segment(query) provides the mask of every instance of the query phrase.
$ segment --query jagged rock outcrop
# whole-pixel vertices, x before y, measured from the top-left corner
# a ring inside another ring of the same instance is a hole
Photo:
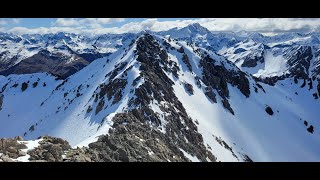
[[[287,63],[290,68],[290,76],[292,77],[294,76],[300,78],[306,79],[309,77],[308,70],[310,66],[310,62],[313,56],[312,54],[312,50],[310,46],[296,46],[298,47],[293,47],[287,50],[288,53],[285,52],[284,57],[289,59],[288,60]],[[293,52],[294,53],[289,53],[289,52]]]
[[[73,74],[89,64],[90,62],[87,61],[81,57],[74,55],[74,57],[68,57],[61,53],[52,53],[46,50],[43,50],[38,53],[32,56],[25,59],[19,63],[1,72],[0,73],[1,75],[18,74],[27,74],[41,72],[47,72],[58,76],[63,79],[65,79],[69,76]],[[73,59],[71,58],[77,59],[76,60],[69,62],[71,63],[66,63],[69,59]]]
[[[190,63],[189,58],[187,55],[187,54],[184,53],[182,57],[182,61],[185,63],[189,70],[190,71],[192,72],[192,67]]]
[[[71,147],[68,142],[60,138],[58,138],[47,136],[45,136],[40,138],[44,139],[43,140],[39,142],[39,146],[32,150],[28,151],[28,153],[30,156],[29,160],[32,161],[38,161],[40,160],[50,162],[59,162],[63,161],[63,157],[62,156],[67,150],[71,149]]]
[[[30,161],[45,162],[101,162],[108,161],[112,162],[161,161],[229,161],[252,161],[245,151],[257,160],[263,160],[263,156],[273,158],[269,153],[274,151],[265,145],[265,152],[257,154],[249,149],[254,148],[252,144],[260,144],[240,142],[237,136],[238,132],[248,131],[247,134],[260,135],[261,126],[255,124],[260,122],[255,120],[260,118],[264,120],[291,117],[291,111],[295,106],[282,107],[276,104],[276,100],[286,103],[299,103],[302,95],[309,89],[314,98],[318,98],[320,87],[315,78],[302,78],[298,72],[302,69],[297,67],[295,75],[287,81],[279,82],[275,88],[262,83],[262,79],[252,77],[252,73],[245,73],[241,67],[237,68],[234,63],[227,60],[210,48],[204,48],[190,41],[185,44],[184,40],[171,40],[170,45],[165,37],[157,35],[143,34],[130,45],[122,48],[111,56],[94,62],[94,66],[90,66],[62,82],[58,81],[56,85],[47,79],[41,80],[38,84],[34,78],[27,79],[23,76],[2,77],[5,81],[0,81],[2,88],[0,95],[0,105],[14,99],[29,99],[28,94],[32,95],[30,99],[40,101],[34,103],[36,108],[39,104],[41,114],[31,108],[26,117],[18,116],[14,107],[10,112],[7,103],[4,107],[6,112],[2,111],[0,116],[10,123],[17,119],[25,119],[22,133],[26,139],[32,139],[46,133],[53,134],[68,139],[72,145],[79,145],[90,141],[99,134],[98,141],[90,143],[87,147],[72,149],[67,142],[50,137],[43,137],[38,146],[28,152],[22,150],[30,156]],[[262,57],[256,59],[247,59],[241,64],[247,68],[254,67],[252,71],[258,70],[257,63],[265,61]],[[311,116],[305,127],[301,122],[303,133],[307,130],[312,133],[310,127],[315,128],[315,133],[308,135],[313,136],[317,133],[317,124]],[[277,76],[264,80],[273,83],[282,78],[290,77],[289,73],[282,76]],[[281,99],[282,95],[286,94],[290,83],[298,87]],[[249,141],[259,140],[267,144],[269,140],[258,135]],[[15,160],[8,155],[2,154],[5,161]],[[283,121],[278,121],[273,127],[277,130]],[[43,90],[44,97],[38,96],[37,91]],[[301,119],[305,119],[305,112],[300,112]],[[239,54],[249,50],[239,48]],[[220,113],[221,107],[225,108],[227,113]],[[299,129],[292,128],[298,132],[291,136],[300,135]],[[283,159],[290,159],[281,151]],[[310,56],[301,56],[307,62]],[[311,104],[320,102],[312,98]],[[211,138],[214,133],[222,137]],[[3,130],[4,134],[9,134],[16,131],[11,132]],[[273,132],[269,129],[265,129],[265,133]],[[251,94],[250,87],[256,92]],[[285,62],[292,56],[286,56]],[[22,87],[27,85],[22,93]],[[306,70],[311,72],[313,67]],[[282,48],[278,53],[282,55]],[[6,81],[10,82],[7,88]],[[10,129],[16,124],[12,123]],[[274,56],[280,59],[284,57]],[[250,110],[255,111],[251,115]],[[229,130],[235,131],[229,134]]]
[[[138,120],[144,123],[148,120],[158,126],[163,126],[162,122],[160,119],[159,115],[155,114],[152,109],[150,109],[149,105],[153,100],[159,103],[162,101],[167,102],[166,106],[159,105],[160,109],[166,114],[163,118],[168,122],[165,125],[166,136],[168,136],[173,139],[171,140],[176,142],[178,146],[187,152],[193,154],[202,161],[206,161],[207,156],[213,157],[210,152],[208,152],[203,144],[202,136],[197,132],[197,128],[193,122],[188,116],[182,104],[175,95],[172,87],[173,83],[164,73],[160,65],[161,64],[169,69],[168,56],[165,51],[161,50],[159,44],[155,41],[151,35],[146,35],[137,40],[137,53],[138,57],[137,59],[140,63],[141,76],[144,78],[145,82],[136,89],[135,90],[136,98],[129,99],[129,107],[133,106],[141,108],[132,110],[132,113]],[[184,120],[184,124],[180,122]],[[211,161],[215,161],[215,159],[211,159]],[[189,141],[185,141],[186,138]],[[178,111],[172,110],[177,109]]]
[[[66,161],[79,162],[83,161],[88,162],[135,162],[139,161],[148,162],[176,162],[189,161],[179,149],[175,142],[170,137],[156,129],[154,129],[149,124],[144,122],[144,119],[140,116],[136,116],[133,111],[128,113],[117,114],[113,119],[114,123],[113,128],[109,130],[109,134],[107,135],[100,136],[97,142],[90,143],[88,148],[86,148],[71,150],[67,153]],[[211,161],[215,160],[214,156],[209,152],[208,157]],[[205,156],[200,160],[206,161]]]
[[[27,147],[27,146],[18,142],[18,140],[22,140],[22,138],[21,137],[18,137],[14,138],[1,138],[0,141],[0,153],[4,154],[0,156],[0,159],[2,159],[2,161],[8,161],[8,158],[15,159],[21,156],[24,156],[25,154],[26,153],[22,152],[22,149],[26,149]]]
[[[258,62],[263,63],[264,63],[264,53],[263,51],[260,53],[256,54],[254,53],[244,57],[243,64],[242,62],[241,67],[248,67],[248,68],[252,67],[256,67]]]
[[[216,65],[215,64],[215,60],[210,57],[208,55],[206,56],[200,60],[200,64],[203,69],[203,75],[202,80],[204,84],[215,89],[222,98],[224,107],[230,111],[230,113],[234,114],[234,112],[230,106],[229,101],[228,103],[229,94],[229,90],[227,84],[228,83],[229,83],[234,86],[235,86],[239,89],[241,93],[247,97],[249,97],[250,93],[249,81],[244,73],[240,71],[237,71],[239,72],[227,70],[224,66]],[[206,94],[209,94],[210,99],[213,99],[211,94],[208,90]]]

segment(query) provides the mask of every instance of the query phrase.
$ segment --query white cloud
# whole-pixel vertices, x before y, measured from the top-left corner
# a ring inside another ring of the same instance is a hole
[[[20,23],[20,19],[19,18],[15,18],[1,19],[0,17],[0,25],[4,26],[10,24],[19,24]],[[3,32],[3,29],[2,30]]]
[[[68,18],[58,18],[53,24],[57,26],[78,26],[79,24],[79,23],[76,19],[72,18],[66,19]]]
[[[0,25],[6,25],[7,23],[7,21],[0,18]]]
[[[248,31],[274,32],[285,31],[312,31],[320,29],[320,19],[309,19],[311,18],[306,19],[282,18],[259,18],[261,19],[253,18],[217,18],[215,19],[200,19],[199,22],[201,24],[205,27],[212,31],[239,31],[243,30]]]
[[[22,19],[17,18],[13,18],[12,21],[13,24],[19,24],[21,20]]]
[[[125,21],[121,18],[96,18],[74,19],[70,19],[58,19],[53,25],[55,26],[47,28],[43,27],[32,29],[21,27],[16,27],[9,30],[10,32],[19,33],[53,33],[61,31],[75,33],[83,33],[89,35],[112,33],[139,32],[143,30],[162,31],[176,27],[180,28],[193,23],[198,23],[212,31],[233,31],[237,32],[242,30],[249,31],[271,32],[292,31],[320,31],[320,19],[313,19],[309,18],[307,19],[297,18],[293,19],[277,18],[259,18],[261,19],[253,18],[205,18],[192,20],[184,19],[168,21],[160,21],[157,19],[148,19],[138,22],[130,22],[118,27],[106,28],[102,26],[105,24],[112,24],[110,23]]]
[[[73,27],[52,27],[48,28],[44,27],[34,28],[18,27],[14,27],[7,32],[9,32],[17,34],[39,34],[56,33],[61,32],[76,33],[80,34],[84,32],[83,31],[81,28]]]
[[[96,23],[107,24],[117,22],[121,22],[125,20],[125,18],[96,18],[94,19],[98,22]]]
[[[55,26],[61,27],[59,26],[69,27],[82,26],[90,28],[102,28],[102,25],[109,24],[117,22],[121,22],[125,20],[124,18],[81,18],[83,19],[75,18],[59,18],[52,24]]]

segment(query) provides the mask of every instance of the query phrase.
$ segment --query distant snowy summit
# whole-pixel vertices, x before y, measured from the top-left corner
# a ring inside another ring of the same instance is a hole
[[[7,63],[7,67],[2,66],[0,78],[0,137],[23,137],[25,141],[14,139],[4,139],[14,144],[17,150],[12,154],[5,148],[0,149],[0,159],[28,161],[131,161],[157,161],[170,162],[191,161],[195,162],[240,161],[320,161],[319,149],[320,145],[319,123],[320,111],[319,43],[317,33],[300,34],[296,33],[285,33],[272,36],[265,36],[256,32],[211,32],[198,24],[193,24],[183,27],[161,32],[144,31],[136,34],[109,34],[93,37],[64,33],[44,35],[23,35],[1,34],[2,63]]]
[[[258,77],[280,76],[292,72],[290,62],[290,56],[295,56],[296,49],[304,49],[308,47],[312,48],[311,56],[314,56],[314,60],[304,63],[303,67],[305,71],[310,67],[310,72],[312,76],[317,76],[320,72],[319,52],[320,40],[319,42],[320,33],[313,32],[304,34],[291,32],[278,34],[273,36],[265,36],[257,32],[251,32],[241,31],[236,33],[232,32],[211,32],[206,28],[197,23],[181,28],[174,28],[166,31],[158,32],[152,32],[148,31],[148,33],[156,34],[187,42],[217,53],[225,57],[236,64],[241,69]],[[19,35],[4,33],[0,33],[0,74],[6,76],[10,74],[22,74],[40,72],[47,72],[58,76],[64,79],[78,71],[96,59],[105,57],[129,44],[141,33],[109,34],[95,36],[91,37],[69,33],[60,32],[55,34],[29,34]],[[275,71],[267,69],[278,65],[283,67]],[[270,57],[274,57],[284,62],[273,61],[269,61]],[[301,72],[293,72],[298,74]]]

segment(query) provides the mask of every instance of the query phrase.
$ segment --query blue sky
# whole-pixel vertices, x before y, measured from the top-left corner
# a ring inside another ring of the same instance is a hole
[[[320,31],[320,18],[308,18],[306,19],[300,18],[225,18],[159,18],[145,19],[147,18],[0,18],[0,32],[9,32],[19,34],[34,33],[38,33],[42,34],[47,33],[66,32],[90,34],[118,33],[131,32],[139,32],[143,30],[161,31],[170,29],[176,27],[183,27],[193,23],[198,23],[212,31],[248,31],[271,32],[277,32],[292,31],[299,32]]]

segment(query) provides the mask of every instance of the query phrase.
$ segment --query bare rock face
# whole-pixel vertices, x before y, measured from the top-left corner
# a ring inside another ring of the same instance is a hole
[[[75,54],[76,61],[68,64],[64,62],[68,61],[68,57],[65,57],[64,54],[60,53],[50,53],[50,52],[46,50],[41,50],[43,51],[40,51],[36,54],[32,56],[27,58],[15,65],[5,70],[0,72],[0,74],[7,76],[7,75],[12,74],[28,74],[40,72],[46,72],[57,75],[59,77],[63,79],[65,79],[69,76],[80,70],[84,67],[91,63],[78,55]]]
[[[174,74],[175,65],[169,61],[166,51],[163,51],[156,40],[150,35],[146,34],[137,41],[137,59],[140,63],[141,76],[144,78],[145,82],[135,89],[135,96],[129,100],[129,107],[140,107],[126,113],[122,113],[113,118],[114,128],[109,132],[109,136],[103,139],[111,149],[120,146],[128,147],[124,145],[119,146],[118,142],[127,142],[133,146],[132,149],[141,149],[134,155],[129,154],[134,150],[129,149],[121,152],[120,157],[126,157],[123,159],[116,159],[120,161],[154,161],[159,158],[162,161],[188,161],[178,147],[198,158],[201,161],[215,161],[215,157],[207,150],[203,143],[202,135],[198,133],[197,128],[192,119],[187,114],[182,104],[175,95],[172,86],[174,83],[163,71]],[[166,106],[159,105],[159,107],[166,115],[162,116],[166,120],[165,129],[159,116],[149,106],[152,100],[159,103],[163,101],[167,102]],[[146,149],[149,149],[148,154],[156,155],[156,157],[150,157],[145,154],[140,152],[147,152]],[[123,140],[113,140],[113,134],[115,138],[123,137]],[[88,146],[92,149],[95,143]],[[150,127],[149,123],[153,124],[154,128]],[[160,130],[165,130],[165,136]],[[162,149],[162,153],[155,153]],[[144,132],[150,132],[149,135]],[[131,135],[139,137],[138,139]],[[109,157],[105,159],[110,159]]]
[[[63,161],[62,154],[63,156],[64,152],[70,149],[71,149],[71,147],[68,142],[60,138],[51,137],[47,136],[44,136],[42,141],[39,142],[40,145],[34,149],[29,151],[28,152],[28,153],[30,156],[29,160],[32,161],[36,161],[41,160],[51,162],[59,162]]]
[[[88,148],[84,147],[83,148],[71,149],[66,153],[66,158],[62,160],[65,162],[95,162],[91,159],[95,159],[93,158],[94,156],[96,160],[97,159],[100,159],[94,154],[90,154],[92,153]]]
[[[290,67],[290,72],[291,76],[296,76],[300,78],[307,79],[308,77],[308,72],[305,72],[305,69],[309,69],[310,63],[311,60],[313,56],[312,54],[312,50],[310,46],[294,46],[288,50],[296,52],[297,53],[289,53],[286,55],[285,53],[285,56],[288,60],[288,67]]]
[[[0,162],[15,162],[7,155],[0,155]]]
[[[257,62],[259,62],[263,63],[264,61],[263,53],[258,55],[252,56],[247,56],[245,57],[243,62],[241,66],[244,67],[255,67],[257,66]]]
[[[16,136],[14,139],[18,141],[23,141],[24,140],[23,137],[19,136]]]
[[[189,70],[190,71],[192,71],[192,66],[191,65],[188,57],[187,54],[184,53],[182,57],[182,61],[185,63]]]
[[[1,138],[0,141],[0,153],[7,156],[3,156],[10,158],[15,159],[21,156],[23,156],[23,152],[22,154],[21,149],[25,149],[28,147],[24,144],[22,144],[17,141],[17,140],[21,138],[13,138],[15,139],[9,138]],[[4,161],[3,158],[2,160]]]
[[[210,57],[208,55],[206,56],[200,60],[200,64],[203,69],[203,75],[202,80],[205,85],[212,88],[217,90],[218,94],[220,95],[223,100],[222,101],[223,106],[232,114],[234,115],[234,112],[228,101],[229,95],[228,83],[229,83],[233,86],[236,86],[244,96],[249,97],[250,95],[250,90],[249,81],[246,76],[242,71],[231,71],[227,69],[223,66],[217,65],[215,64],[215,60]],[[209,91],[205,92],[205,94],[211,99],[215,102],[211,92]]]

